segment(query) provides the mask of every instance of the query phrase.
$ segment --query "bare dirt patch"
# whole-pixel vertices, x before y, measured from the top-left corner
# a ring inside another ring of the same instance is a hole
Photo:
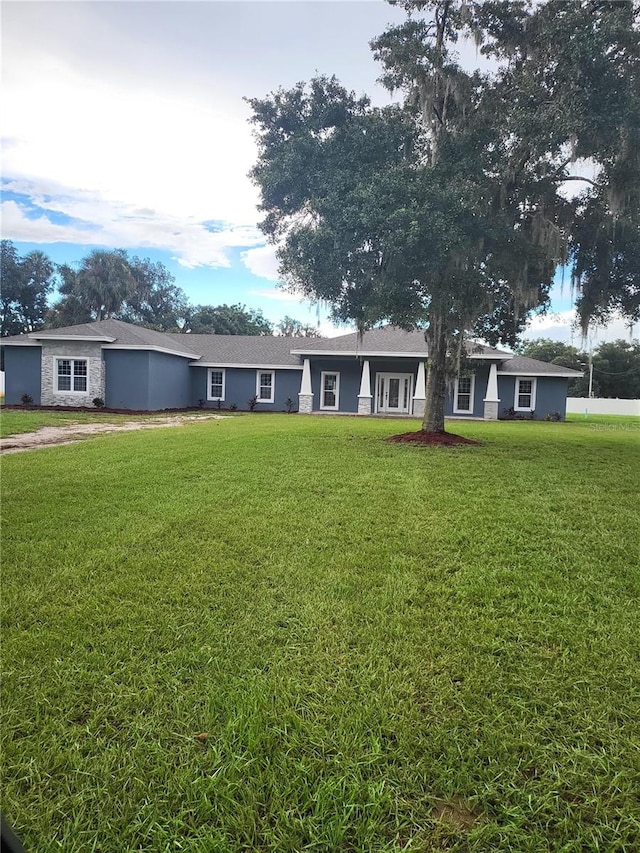
[[[454,797],[450,800],[437,802],[432,811],[431,816],[433,819],[447,824],[459,832],[469,832],[476,824],[482,820],[481,815],[475,812],[459,797]]]
[[[227,417],[223,415],[213,414],[209,415],[188,415],[153,418],[142,421],[129,421],[121,423],[94,423],[74,424],[57,427],[43,427],[32,433],[25,433],[0,439],[0,454],[21,452],[48,446],[58,446],[73,443],[95,435],[113,432],[160,428],[181,426],[187,423],[212,419],[218,420]]]
[[[391,436],[387,440],[391,442],[406,443],[425,446],[450,446],[469,445],[478,446],[482,443],[452,433],[444,432],[431,433],[420,430],[420,431],[405,433]]]

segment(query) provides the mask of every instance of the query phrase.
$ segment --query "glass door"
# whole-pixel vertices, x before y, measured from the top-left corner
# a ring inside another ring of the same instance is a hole
[[[401,374],[379,373],[377,377],[377,387],[376,400],[378,413],[395,414],[409,414],[411,410],[411,395],[413,378],[412,374]]]

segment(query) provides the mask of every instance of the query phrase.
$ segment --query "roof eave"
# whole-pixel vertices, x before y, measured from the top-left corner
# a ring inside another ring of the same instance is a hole
[[[202,357],[192,352],[187,352],[179,351],[151,344],[127,344],[107,343],[101,348],[104,350],[120,350],[143,351],[153,351],[186,358],[193,361],[197,361]]]

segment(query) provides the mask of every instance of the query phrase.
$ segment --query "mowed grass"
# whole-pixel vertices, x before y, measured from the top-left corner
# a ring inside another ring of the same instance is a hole
[[[53,411],[45,409],[19,409],[0,407],[0,437],[4,438],[8,436],[32,432],[44,427],[61,427],[80,424],[109,423],[121,424],[125,422],[149,420],[154,418],[186,414],[190,416],[208,414],[202,410],[183,412],[164,412],[145,415],[125,414],[117,414],[95,410],[70,412],[65,410]]]
[[[385,443],[386,435],[417,428],[416,422],[348,418],[256,415],[148,432],[106,436],[74,445],[9,456],[3,460],[3,633],[2,808],[30,850],[45,851],[461,851],[636,851],[640,849],[640,605],[638,499],[640,440],[633,422],[618,430],[593,430],[594,423],[455,423],[448,428],[483,442],[481,447],[421,448]]]

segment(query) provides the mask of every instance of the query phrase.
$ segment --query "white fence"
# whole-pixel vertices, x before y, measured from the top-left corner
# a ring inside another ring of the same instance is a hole
[[[567,400],[567,413],[576,414],[592,414],[631,415],[640,416],[640,400],[597,398],[573,398],[569,397]]]

